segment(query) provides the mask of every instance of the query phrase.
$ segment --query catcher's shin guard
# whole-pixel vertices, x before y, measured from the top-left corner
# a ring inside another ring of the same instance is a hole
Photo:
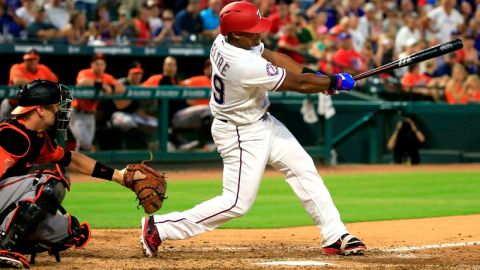
[[[37,188],[37,198],[35,202],[29,201],[19,201],[9,222],[1,237],[0,244],[0,248],[12,251],[16,251],[17,247],[20,246],[27,236],[35,230],[39,222],[46,218],[47,214],[55,214],[59,208],[65,195],[65,185],[61,182],[55,180],[51,180]]]
[[[88,243],[90,239],[91,233],[90,226],[86,221],[80,224],[77,218],[73,216],[69,216],[69,236],[58,243],[51,245],[48,251],[49,255],[54,255],[58,263],[60,260],[59,252],[65,250],[69,248],[74,247],[78,249],[84,248]]]
[[[17,207],[14,211],[13,216],[9,222],[5,230],[2,234],[0,242],[0,248],[5,249],[11,251],[15,251],[17,246],[22,243],[28,234],[34,231],[39,222],[45,218],[47,214],[47,211],[38,205],[32,202],[28,201],[19,201]]]

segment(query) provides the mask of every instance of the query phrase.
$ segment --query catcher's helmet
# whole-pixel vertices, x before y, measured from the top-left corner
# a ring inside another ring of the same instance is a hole
[[[10,113],[13,115],[19,115],[24,114],[40,106],[44,106],[54,104],[59,104],[59,109],[57,113],[57,120],[56,118],[57,129],[61,131],[66,135],[66,130],[73,111],[71,104],[73,98],[69,89],[64,85],[46,80],[35,80],[22,86],[17,95],[17,100],[18,106]]]
[[[222,35],[226,35],[231,32],[236,32],[259,33],[263,32],[269,29],[272,23],[267,19],[262,17],[258,8],[254,4],[247,2],[239,1],[241,2],[234,2],[227,5],[221,10],[220,15],[220,31]]]
[[[53,104],[60,102],[60,93],[58,84],[50,81],[44,80],[35,80],[31,82],[23,85],[22,85],[20,90],[17,94],[17,99],[18,105],[12,112],[13,115],[17,115],[25,113],[39,106],[43,106]]]

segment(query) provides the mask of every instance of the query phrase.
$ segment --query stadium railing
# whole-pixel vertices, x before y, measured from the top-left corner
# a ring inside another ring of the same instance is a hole
[[[337,112],[335,116],[328,119],[321,117],[318,124],[306,124],[301,121],[300,108],[304,99],[311,99],[316,106],[318,102],[317,95],[306,95],[294,92],[270,92],[269,97],[272,103],[273,114],[283,121],[282,116],[294,114],[293,121],[285,119],[288,127],[294,133],[305,132],[297,127],[301,124],[308,127],[307,131],[320,138],[307,146],[299,140],[313,157],[327,163],[334,148],[340,157],[339,162],[348,163],[384,163],[389,161],[389,155],[385,148],[387,138],[393,132],[399,113],[415,115],[419,118],[419,126],[426,135],[428,144],[421,152],[432,162],[480,162],[480,150],[478,140],[480,136],[480,122],[476,121],[480,115],[480,105],[451,105],[443,103],[425,102],[385,101],[357,92],[334,96],[333,105]],[[124,94],[108,96],[93,88],[68,86],[72,89],[75,98],[96,99],[123,99],[158,100],[158,149],[153,152],[156,161],[184,161],[219,160],[219,153],[200,151],[179,151],[167,152],[169,122],[168,115],[170,100],[207,98],[211,95],[209,88],[188,88],[176,86],[164,86],[149,88],[129,86]],[[124,162],[149,158],[149,149],[143,150],[109,150],[88,154],[107,162]],[[0,86],[0,98],[15,97],[18,87]],[[282,105],[281,109],[289,112],[279,111],[276,105]]]

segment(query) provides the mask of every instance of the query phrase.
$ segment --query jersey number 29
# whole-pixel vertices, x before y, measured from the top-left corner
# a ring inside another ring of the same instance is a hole
[[[214,73],[213,80],[213,96],[215,100],[218,104],[224,104],[224,83],[220,77],[215,74]]]

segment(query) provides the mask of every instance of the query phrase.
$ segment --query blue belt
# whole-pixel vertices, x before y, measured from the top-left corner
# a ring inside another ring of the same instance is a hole
[[[265,113],[265,114],[261,116],[258,120],[254,121],[254,122],[265,119],[267,115],[267,113]],[[225,123],[229,123],[229,122],[228,120],[216,118],[216,119]]]

